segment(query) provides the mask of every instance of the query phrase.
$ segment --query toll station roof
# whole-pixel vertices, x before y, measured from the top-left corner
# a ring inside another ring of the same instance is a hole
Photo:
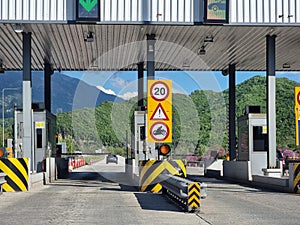
[[[45,62],[52,63],[53,69],[64,70],[135,70],[138,62],[147,61],[147,49],[146,36],[154,33],[156,41],[155,49],[155,70],[222,70],[230,64],[236,64],[236,70],[266,70],[266,35],[276,35],[276,70],[300,70],[300,50],[299,46],[300,5],[294,1],[270,0],[259,1],[255,0],[196,0],[183,0],[179,1],[165,0],[123,0],[109,1],[49,0],[45,2],[26,0],[6,1],[0,0],[0,62],[4,70],[22,70],[22,35],[16,31],[32,32],[32,70],[43,70]]]
[[[146,61],[146,34],[155,34],[156,38],[155,51],[155,70],[222,70],[230,64],[236,64],[236,70],[265,70],[266,66],[265,60],[266,50],[266,35],[276,35],[276,70],[300,70],[300,50],[299,46],[300,40],[299,27],[277,26],[235,26],[231,25],[219,26],[189,26],[163,25],[94,25],[72,24],[25,24],[25,30],[32,32],[32,70],[43,70],[45,61],[52,63],[54,69],[63,70],[135,70],[137,62]],[[15,24],[0,24],[0,56],[5,70],[22,70],[22,34],[15,32]],[[205,51],[200,52],[201,48]]]

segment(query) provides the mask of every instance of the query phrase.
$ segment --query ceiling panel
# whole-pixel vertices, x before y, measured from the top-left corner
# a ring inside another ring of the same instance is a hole
[[[32,32],[32,70],[42,70],[46,61],[50,62],[54,69],[69,70],[135,70],[139,61],[146,61],[146,34],[155,34],[157,38],[155,49],[157,70],[221,70],[225,68],[231,63],[235,63],[237,70],[265,70],[266,34],[276,34],[277,70],[283,70],[282,65],[287,62],[292,67],[284,70],[300,70],[300,31],[298,27],[221,26],[178,26],[170,25],[166,26],[154,25],[112,25],[54,24],[27,24],[25,29]],[[14,32],[13,24],[0,24],[0,58],[3,62],[4,68],[8,70],[22,70],[22,34]],[[84,37],[91,31],[94,35],[94,42],[85,42]],[[197,54],[201,45],[205,45],[206,54],[201,56]],[[213,43],[204,43],[205,36],[212,36],[214,39]]]

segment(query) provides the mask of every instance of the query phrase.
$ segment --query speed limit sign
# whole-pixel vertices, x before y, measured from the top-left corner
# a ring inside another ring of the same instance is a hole
[[[162,101],[168,98],[170,91],[168,87],[165,82],[160,81],[156,81],[158,82],[153,83],[150,89],[150,94],[153,99],[157,101]]]

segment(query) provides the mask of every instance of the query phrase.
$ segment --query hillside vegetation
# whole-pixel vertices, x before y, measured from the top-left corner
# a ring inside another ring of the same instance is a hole
[[[194,154],[201,155],[206,151],[210,149],[227,149],[228,139],[228,89],[222,92],[218,92],[198,90],[189,95],[173,94],[173,147],[176,146],[176,154]],[[59,131],[65,130],[66,136],[69,143],[72,143],[72,149],[98,149],[104,146],[110,148],[117,149],[122,152],[126,143],[126,138],[130,144],[133,131],[132,121],[134,109],[136,108],[136,97],[128,101],[121,103],[105,102],[101,103],[96,109],[85,109],[57,115],[57,123]],[[295,148],[295,127],[294,104],[294,88],[298,83],[285,78],[276,78],[276,85],[277,135],[277,146],[284,148]],[[261,76],[256,76],[236,86],[236,114],[237,118],[243,115],[247,105],[258,105],[262,106],[262,112],[266,113],[266,78]]]

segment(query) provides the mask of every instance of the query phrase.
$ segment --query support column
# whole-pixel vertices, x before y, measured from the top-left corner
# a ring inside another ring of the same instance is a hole
[[[276,97],[276,79],[275,75],[276,67],[276,52],[275,54],[276,40],[275,42],[276,36],[274,35],[267,35],[266,38],[266,57],[267,63],[266,61],[267,73],[267,118],[268,152],[268,162],[267,164],[268,168],[276,168],[276,103],[275,105]]]
[[[229,67],[229,150],[230,160],[234,160],[236,157],[236,94],[236,70],[235,65],[230,64]]]
[[[138,62],[138,110],[141,111],[144,105],[144,101],[143,103],[144,97],[144,72],[143,74],[144,70],[144,62],[140,62],[139,64]]]
[[[34,165],[34,161],[33,163],[34,158],[32,146],[32,86],[31,79],[32,81],[31,66],[31,33],[26,33],[22,32],[23,40],[23,129],[24,131],[22,147],[23,151],[23,157],[32,159],[31,160],[31,166]]]
[[[45,63],[44,66],[44,97],[45,109],[51,112],[51,75],[53,74],[53,70],[50,64],[49,63]]]
[[[150,80],[154,80],[155,78],[155,34],[147,34],[147,79]]]

